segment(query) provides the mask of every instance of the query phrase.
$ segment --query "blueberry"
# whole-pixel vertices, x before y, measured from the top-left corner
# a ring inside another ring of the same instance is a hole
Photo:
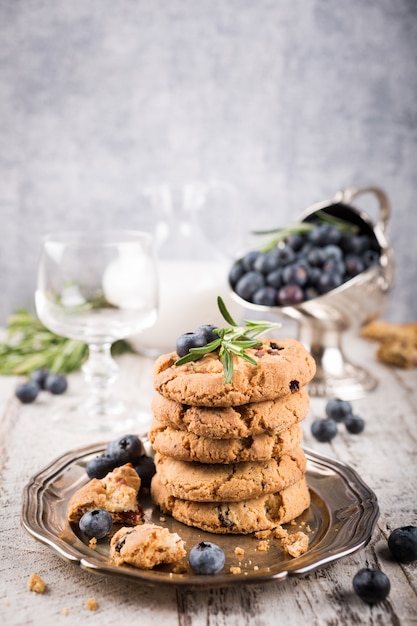
[[[95,478],[101,479],[108,473],[112,471],[117,465],[114,459],[103,455],[94,458],[87,462],[86,469],[87,474],[90,479]]]
[[[112,527],[112,516],[107,510],[98,508],[87,512],[82,516],[79,522],[79,527],[82,533],[88,536],[86,537],[100,539],[108,535]]]
[[[104,456],[113,460],[118,465],[122,465],[129,462],[133,462],[139,459],[143,455],[146,453],[142,442],[136,435],[128,434],[122,436],[117,439],[110,442],[105,449]]]
[[[359,434],[364,430],[365,426],[365,422],[360,416],[356,415],[349,415],[344,419],[345,426],[348,432],[352,434]]]
[[[50,371],[46,368],[41,368],[35,370],[31,373],[30,378],[31,381],[36,383],[41,388],[39,389],[44,389],[45,385],[46,379]]]
[[[312,422],[311,429],[312,434],[319,442],[330,442],[336,435],[338,431],[337,423],[332,419],[318,419]]]
[[[266,253],[261,253],[256,259],[253,265],[253,269],[264,274],[267,274],[277,268],[279,261],[279,255],[276,249]]]
[[[323,294],[327,293],[338,287],[343,283],[343,279],[342,274],[336,271],[329,270],[328,272],[323,272],[320,277],[317,283],[317,287],[320,293]]]
[[[179,357],[182,357],[189,353],[191,348],[203,347],[208,343],[206,337],[201,333],[190,332],[182,334],[177,340],[176,345],[176,351]]]
[[[300,303],[304,300],[304,295],[303,291],[299,285],[293,284],[288,284],[279,289],[277,296],[277,300],[280,306],[289,306],[296,305]]]
[[[261,253],[259,251],[253,250],[255,251],[250,251],[245,255],[241,261],[243,267],[245,272],[248,272],[252,270],[254,266],[254,264],[256,260]]]
[[[392,531],[388,540],[388,547],[393,556],[401,563],[408,563],[417,560],[417,526],[408,526],[400,527]]]
[[[266,279],[266,283],[271,286],[277,288],[281,287],[283,283],[282,278],[282,271],[281,269],[277,269],[267,274]]]
[[[236,261],[232,266],[229,272],[229,276],[228,276],[231,286],[234,287],[238,281],[243,275],[245,271],[244,267],[241,261]]]
[[[306,267],[299,262],[292,264],[290,264],[283,268],[282,273],[282,278],[284,283],[289,284],[294,284],[302,287],[307,284],[308,278],[308,273]]]
[[[22,383],[17,386],[15,392],[16,397],[24,404],[32,403],[37,397],[40,390],[39,385],[35,382],[31,381],[30,382]]]
[[[44,385],[44,389],[55,395],[59,395],[64,393],[67,389],[68,384],[67,379],[64,375],[49,373],[46,378]]]
[[[259,289],[265,285],[265,279],[262,273],[255,271],[250,271],[242,276],[237,283],[235,287],[235,290],[238,295],[245,300],[250,301],[253,294]]]
[[[216,544],[209,542],[201,542],[192,547],[189,556],[189,564],[195,574],[210,575],[219,573],[225,565],[225,555],[222,549]]]
[[[277,292],[275,288],[271,286],[264,286],[259,289],[253,294],[252,298],[252,302],[255,304],[267,306],[276,306],[277,302]]]
[[[333,398],[328,401],[326,405],[325,410],[327,417],[332,419],[337,422],[344,422],[347,417],[352,415],[352,408],[351,404],[347,401],[339,398]]]
[[[365,268],[363,260],[359,256],[352,254],[348,254],[345,259],[345,269],[346,273],[350,278],[362,272]]]
[[[356,594],[365,602],[372,605],[382,601],[388,596],[391,587],[389,578],[382,571],[368,568],[363,568],[356,573],[353,579],[353,588]]]
[[[134,462],[133,465],[135,470],[138,474],[141,480],[141,488],[149,488],[151,483],[152,478],[156,471],[154,461],[152,457],[146,455],[142,455],[139,459]]]
[[[219,339],[219,336],[217,332],[215,332],[216,326],[212,325],[203,325],[198,327],[195,331],[196,334],[200,335],[200,334],[204,336],[206,340],[207,343],[209,343],[218,339]]]

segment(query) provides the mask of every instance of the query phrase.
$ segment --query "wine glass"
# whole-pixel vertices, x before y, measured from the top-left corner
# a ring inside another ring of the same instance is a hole
[[[157,317],[158,293],[158,282],[153,238],[149,233],[138,231],[109,231],[90,234],[81,232],[64,232],[47,235],[44,239],[38,267],[38,277],[35,297],[36,309],[41,322],[56,334],[83,341],[89,346],[89,356],[82,369],[90,389],[90,395],[84,403],[62,412],[59,418],[61,424],[76,429],[104,432],[119,432],[139,425],[139,414],[129,411],[122,401],[111,396],[111,388],[118,375],[118,367],[111,354],[111,346],[117,340],[129,337],[154,324]]]

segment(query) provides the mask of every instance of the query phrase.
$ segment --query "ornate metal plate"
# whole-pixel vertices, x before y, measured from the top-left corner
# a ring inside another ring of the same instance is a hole
[[[44,543],[60,556],[88,570],[104,574],[122,576],[150,584],[171,584],[185,586],[223,586],[233,584],[253,583],[260,584],[293,576],[301,576],[364,547],[370,539],[379,515],[379,508],[375,495],[352,468],[342,463],[309,450],[305,450],[308,462],[306,475],[312,497],[311,507],[292,524],[284,526],[290,533],[302,530],[309,532],[309,550],[301,556],[294,558],[285,553],[278,539],[270,539],[268,551],[259,551],[259,540],[252,535],[215,535],[191,528],[166,516],[161,520],[161,514],[151,503],[149,496],[144,495],[140,500],[145,512],[145,521],[161,524],[176,532],[185,540],[187,552],[199,541],[211,541],[218,544],[226,553],[226,563],[222,572],[214,576],[195,575],[191,570],[178,574],[163,566],[148,571],[127,566],[117,566],[109,559],[109,538],[100,540],[94,551],[75,525],[67,523],[67,505],[72,493],[89,480],[84,469],[89,459],[103,452],[106,444],[98,444],[71,451],[57,459],[31,478],[23,491],[22,524],[34,538]],[[230,573],[230,567],[240,567],[240,573]],[[245,552],[239,557],[235,552],[237,546]]]

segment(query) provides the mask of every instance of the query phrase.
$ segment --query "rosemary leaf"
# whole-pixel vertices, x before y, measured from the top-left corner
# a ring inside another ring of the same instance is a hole
[[[234,364],[233,354],[249,362],[254,365],[257,365],[257,361],[245,352],[249,349],[262,346],[262,343],[256,338],[269,330],[280,327],[282,324],[263,321],[257,321],[245,320],[245,326],[238,326],[230,314],[220,295],[217,300],[218,306],[221,313],[224,318],[230,325],[230,327],[221,328],[217,328],[213,331],[219,335],[219,339],[200,347],[190,348],[189,352],[174,363],[178,366],[201,359],[204,355],[219,349],[219,357],[223,365],[225,380],[226,383],[231,383],[233,375]]]

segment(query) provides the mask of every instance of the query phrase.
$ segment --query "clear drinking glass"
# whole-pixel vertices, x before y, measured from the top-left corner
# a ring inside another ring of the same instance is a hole
[[[81,232],[66,232],[47,235],[44,239],[38,269],[38,278],[35,300],[38,316],[44,325],[58,335],[83,341],[89,346],[89,356],[82,368],[90,390],[89,396],[85,402],[62,412],[59,418],[61,424],[92,431],[118,432],[130,427],[138,426],[138,415],[128,411],[123,402],[111,396],[111,388],[118,375],[118,367],[111,354],[111,346],[117,340],[136,335],[154,323],[157,317],[158,295],[157,270],[152,236],[146,232],[134,231],[109,231],[90,234]]]

